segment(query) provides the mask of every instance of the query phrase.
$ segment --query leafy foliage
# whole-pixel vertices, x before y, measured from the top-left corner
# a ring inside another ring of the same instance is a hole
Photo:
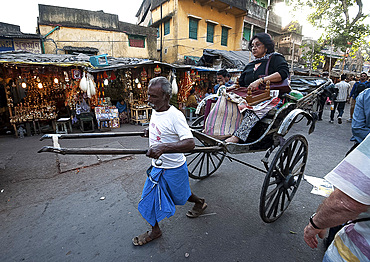
[[[306,6],[312,9],[312,13],[308,16],[308,21],[315,27],[324,29],[324,33],[318,41],[320,43],[313,53],[315,62],[317,65],[322,59],[319,54],[320,50],[325,46],[329,45],[332,40],[334,50],[340,48],[344,53],[350,49],[350,55],[354,55],[361,48],[369,45],[365,41],[366,37],[370,35],[370,27],[363,21],[370,15],[363,13],[363,1],[369,1],[367,0],[286,0],[287,4],[292,6],[296,9]]]

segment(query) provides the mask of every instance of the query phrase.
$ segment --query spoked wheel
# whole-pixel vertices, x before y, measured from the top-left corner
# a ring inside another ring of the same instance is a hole
[[[196,179],[204,179],[208,177],[212,174],[219,168],[222,163],[224,159],[226,154],[223,150],[210,152],[205,150],[204,152],[200,152],[192,153],[185,154],[187,161],[189,177]],[[208,139],[204,139],[195,136],[194,138],[196,146],[201,149],[202,147],[207,148],[205,147],[215,146],[215,141],[205,141]]]
[[[266,175],[261,192],[260,203],[260,215],[263,221],[267,223],[273,222],[279,218],[287,208],[292,200],[297,190],[302,178],[306,164],[308,152],[308,143],[304,136],[300,135],[293,135],[280,147],[275,156]]]
[[[201,116],[200,116],[194,121],[189,125],[189,127],[196,130],[201,130],[199,131],[203,130],[204,126],[204,115],[203,115]]]

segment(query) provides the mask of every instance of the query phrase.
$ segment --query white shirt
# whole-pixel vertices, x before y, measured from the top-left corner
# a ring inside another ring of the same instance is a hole
[[[348,90],[350,88],[350,84],[344,81],[341,81],[334,86],[339,89],[337,97],[335,100],[337,102],[345,102],[347,100]]]
[[[163,143],[172,143],[177,142],[181,140],[188,139],[193,137],[192,133],[186,121],[184,114],[173,106],[170,106],[169,110],[162,112],[158,112],[153,110],[150,122],[149,129],[149,146],[152,146]],[[152,161],[152,165],[156,167],[161,168],[167,169],[176,168],[184,164],[187,158],[181,153],[162,154],[159,159],[163,162],[161,166],[156,166],[154,158]]]

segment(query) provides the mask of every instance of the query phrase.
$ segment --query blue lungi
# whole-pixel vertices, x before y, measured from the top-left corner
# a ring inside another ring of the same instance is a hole
[[[147,170],[148,177],[146,180],[143,190],[141,199],[138,206],[138,210],[146,221],[153,226],[164,218],[173,216],[176,210],[175,205],[184,205],[191,195],[191,193],[188,175],[188,168],[186,162],[182,166],[172,169],[163,169],[152,166]]]

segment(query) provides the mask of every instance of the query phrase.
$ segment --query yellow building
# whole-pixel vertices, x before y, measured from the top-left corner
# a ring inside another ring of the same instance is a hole
[[[150,59],[158,60],[156,48],[156,29],[140,26],[119,21],[117,15],[104,13],[103,11],[92,11],[54,6],[43,5],[39,4],[38,32],[43,36],[42,46],[44,53],[57,54],[85,53],[91,55],[107,54],[114,57],[130,57]]]
[[[144,0],[137,14],[139,25],[147,26],[157,28],[157,49],[160,61],[164,61],[170,63],[177,62],[181,62],[189,58],[197,59],[201,57],[204,49],[215,49],[232,51],[246,50],[246,43],[255,32],[264,32],[267,9],[267,0],[261,0],[253,2],[247,0],[229,1],[211,0]],[[275,35],[279,34],[281,30],[281,18],[270,12],[268,28],[270,34]]]

